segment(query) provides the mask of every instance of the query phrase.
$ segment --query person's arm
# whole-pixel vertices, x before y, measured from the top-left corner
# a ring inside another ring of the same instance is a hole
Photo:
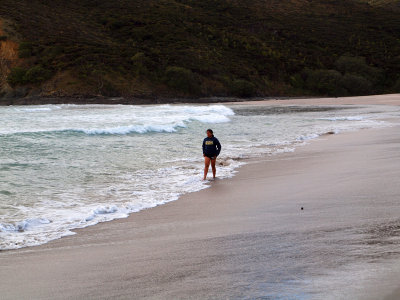
[[[217,153],[217,155],[218,157],[221,151],[221,145],[218,139],[216,139]]]
[[[202,148],[203,152],[203,157],[205,154],[205,140],[203,140]]]

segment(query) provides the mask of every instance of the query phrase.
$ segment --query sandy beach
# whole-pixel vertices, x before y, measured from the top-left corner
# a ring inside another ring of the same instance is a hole
[[[372,95],[368,96],[346,97],[328,98],[330,97],[321,98],[283,99],[269,100],[251,101],[245,102],[255,105],[272,105],[270,106],[279,105],[391,105],[396,106],[400,105],[400,94],[386,94],[384,95]],[[231,102],[231,104],[240,104],[240,102]]]
[[[390,127],[323,136],[299,148],[295,152],[263,157],[248,161],[233,178],[211,182],[208,189],[182,196],[179,200],[133,214],[127,218],[104,223],[78,230],[76,235],[62,238],[40,246],[0,252],[0,299],[250,299],[262,298],[267,291],[270,299],[274,299],[274,291],[269,290],[268,282],[301,282],[305,278],[316,278],[302,291],[290,291],[280,299],[291,299],[290,294],[298,299],[314,299],[312,290],[323,289],[335,299],[400,299],[396,275],[400,274],[399,234],[400,230],[400,119],[390,121],[395,124]],[[282,100],[270,100],[265,102],[272,105],[400,105],[400,94],[362,97]],[[353,275],[361,271],[354,261],[360,261],[374,270],[375,276],[362,278]],[[329,274],[334,273],[349,277],[347,286],[339,286],[329,280]]]

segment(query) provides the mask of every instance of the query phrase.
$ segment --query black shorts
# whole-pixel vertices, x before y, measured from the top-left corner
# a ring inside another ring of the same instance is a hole
[[[215,154],[204,154],[204,156],[209,158],[212,159],[216,159],[217,155]]]

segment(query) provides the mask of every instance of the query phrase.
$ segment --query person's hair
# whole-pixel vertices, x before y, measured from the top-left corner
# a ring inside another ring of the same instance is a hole
[[[213,130],[211,129],[207,129],[206,132],[210,132],[213,136]]]

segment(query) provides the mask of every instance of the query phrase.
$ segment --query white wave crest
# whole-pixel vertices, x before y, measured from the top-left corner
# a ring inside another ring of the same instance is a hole
[[[212,124],[230,122],[229,116],[235,115],[233,110],[223,105],[180,105],[128,106],[113,105],[94,106],[70,105],[63,105],[59,106],[49,105],[50,106],[32,107],[14,107],[17,112],[14,117],[15,120],[12,126],[0,127],[0,135],[36,133],[46,134],[49,133],[76,132],[91,135],[124,135],[132,133],[144,134],[154,132],[161,132],[170,133],[175,132],[180,128],[186,128],[189,123],[194,122],[208,123]],[[24,122],[26,119],[26,112],[42,112],[44,116],[29,123]]]
[[[39,106],[35,106],[37,107],[32,106],[24,107],[20,106],[13,108],[17,111],[22,112],[46,112],[60,109],[62,108],[61,106],[53,105],[43,105]]]
[[[137,133],[142,134],[152,132],[157,132],[162,133],[160,132],[170,133],[174,132],[180,127],[187,127],[183,124],[178,124],[156,125],[141,125],[121,126],[109,128],[104,128],[82,129],[72,129],[69,131],[82,132],[91,135],[104,134],[117,135],[123,135],[133,133]]]

